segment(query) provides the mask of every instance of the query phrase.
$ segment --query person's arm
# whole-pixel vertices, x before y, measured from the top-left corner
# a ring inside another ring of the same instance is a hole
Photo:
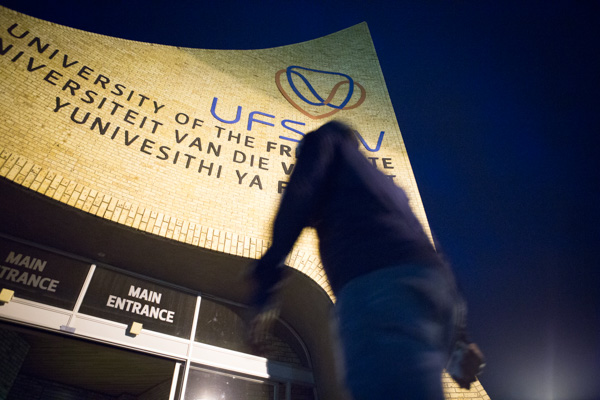
[[[253,301],[255,307],[261,308],[266,305],[276,290],[277,285],[284,275],[284,268],[283,261],[292,248],[294,244],[304,227],[308,225],[311,215],[319,201],[321,192],[332,163],[335,150],[334,138],[314,132],[306,135],[302,143],[302,149],[293,172],[282,199],[272,228],[272,244],[265,254],[256,264],[253,274],[257,287]]]

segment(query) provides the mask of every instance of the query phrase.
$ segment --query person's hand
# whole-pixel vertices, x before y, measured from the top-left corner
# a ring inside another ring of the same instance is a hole
[[[462,365],[464,372],[466,376],[475,376],[481,373],[485,365],[484,356],[482,352],[479,348],[476,343],[468,343],[467,349]]]
[[[277,304],[269,303],[256,312],[250,323],[249,330],[249,339],[250,345],[257,349],[261,349],[266,341],[279,314],[279,308]]]
[[[479,348],[475,343],[469,343],[458,341],[452,354],[446,369],[450,375],[459,385],[462,389],[470,389],[470,385],[477,380],[477,377],[482,371],[485,366],[485,359],[483,354]]]

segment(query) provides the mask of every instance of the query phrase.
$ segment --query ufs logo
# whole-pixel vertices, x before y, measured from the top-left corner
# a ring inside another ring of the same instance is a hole
[[[319,119],[331,116],[342,110],[347,110],[357,108],[364,102],[366,94],[364,87],[347,75],[342,73],[325,71],[296,66],[290,66],[285,69],[279,70],[275,76],[276,85],[282,94],[292,106],[305,115],[313,119]]]

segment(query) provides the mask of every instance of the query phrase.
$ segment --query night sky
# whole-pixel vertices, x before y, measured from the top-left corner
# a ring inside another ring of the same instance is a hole
[[[470,305],[470,331],[485,353],[489,365],[480,380],[492,400],[519,399],[569,400],[600,399],[600,278],[598,255],[600,244],[600,166],[596,136],[600,134],[600,3],[593,1],[552,2],[424,1],[397,2],[393,1],[205,1],[138,1],[56,1],[0,0],[1,5],[42,19],[88,31],[139,41],[194,48],[247,49],[275,47],[318,38],[364,21],[368,23],[433,233],[454,267]]]

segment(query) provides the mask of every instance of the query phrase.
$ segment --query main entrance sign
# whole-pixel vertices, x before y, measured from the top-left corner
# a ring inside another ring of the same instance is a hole
[[[96,268],[95,272],[81,305],[80,312],[86,314],[127,324],[133,322],[142,323],[145,328],[159,332],[184,338],[190,338],[192,322],[191,316],[194,311],[197,297],[152,282],[102,268]]]
[[[17,297],[57,307],[72,310],[88,273],[90,265],[64,256],[10,240],[0,238],[0,288],[7,288],[14,291]]]

